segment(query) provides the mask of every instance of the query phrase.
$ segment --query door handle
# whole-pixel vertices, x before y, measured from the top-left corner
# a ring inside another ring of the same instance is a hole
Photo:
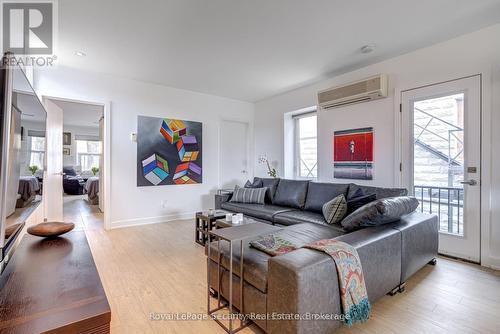
[[[52,175],[58,175],[63,176],[67,174],[63,172],[58,172],[60,173],[55,173]]]
[[[473,179],[466,181],[462,181],[459,183],[466,185],[473,186],[477,185],[477,181]]]

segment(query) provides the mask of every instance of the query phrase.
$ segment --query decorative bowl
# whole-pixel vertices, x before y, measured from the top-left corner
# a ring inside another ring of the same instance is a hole
[[[55,237],[63,234],[73,230],[75,226],[74,223],[56,222],[44,222],[30,227],[26,230],[29,234],[41,237]]]

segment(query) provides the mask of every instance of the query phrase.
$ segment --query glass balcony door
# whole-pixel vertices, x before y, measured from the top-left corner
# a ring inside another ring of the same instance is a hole
[[[440,248],[441,253],[479,262],[480,258],[480,104],[480,75],[406,91],[402,92],[403,178],[411,192],[420,202],[419,211],[437,215],[439,220]]]

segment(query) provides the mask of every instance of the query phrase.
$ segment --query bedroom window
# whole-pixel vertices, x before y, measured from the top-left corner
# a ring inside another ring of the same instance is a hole
[[[37,169],[43,170],[44,166],[45,144],[45,137],[33,136],[31,137],[30,138],[30,161],[29,166],[33,166],[35,165],[39,168]]]
[[[81,171],[88,171],[95,167],[99,167],[100,156],[101,152],[101,145],[100,141],[94,140],[76,140],[77,152],[77,162],[81,167]]]
[[[294,164],[295,178],[300,179],[302,178],[311,179],[317,178],[317,117],[316,112],[309,112],[304,114],[294,115],[293,117],[295,124],[295,155]]]

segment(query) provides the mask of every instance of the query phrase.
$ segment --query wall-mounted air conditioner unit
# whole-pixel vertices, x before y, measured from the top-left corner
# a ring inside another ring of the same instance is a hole
[[[378,76],[371,77],[367,79],[336,87],[324,90],[318,92],[318,103],[321,108],[328,109],[347,105],[357,103],[364,102],[387,97],[388,88],[387,85],[387,75],[376,75]]]

